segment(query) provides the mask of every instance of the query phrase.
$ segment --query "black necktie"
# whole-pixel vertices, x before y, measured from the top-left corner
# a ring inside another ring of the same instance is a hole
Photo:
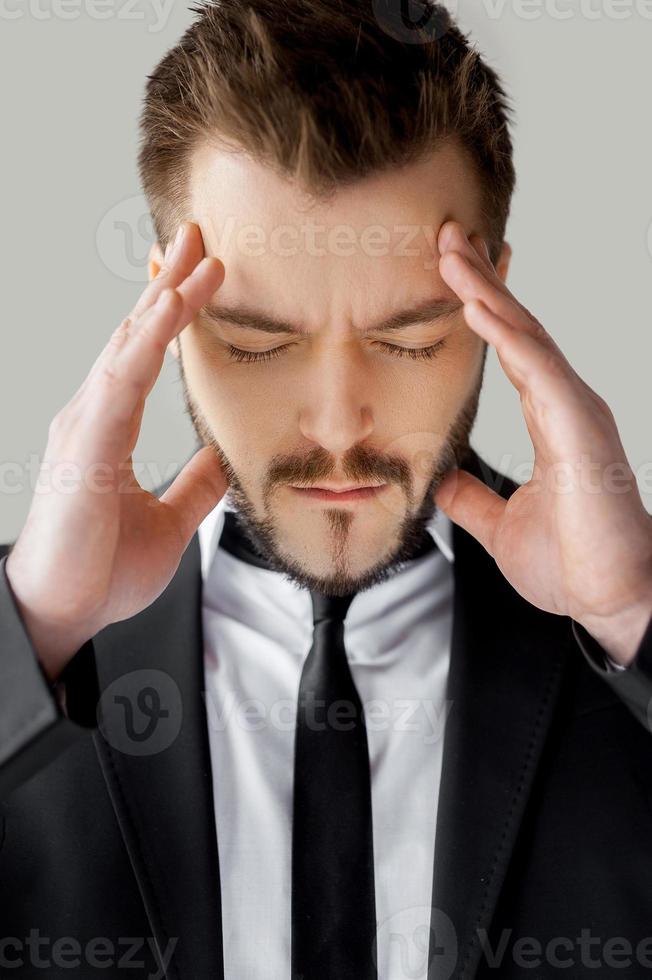
[[[299,689],[295,737],[292,839],[292,980],[376,980],[376,929],[370,774],[367,737],[362,706],[348,663],[343,640],[344,620],[353,596],[336,597],[311,592],[313,615],[313,643],[303,667]],[[261,567],[270,568],[266,559],[255,552],[232,513],[227,511],[220,546],[243,560]],[[429,535],[424,538],[414,556],[424,554],[435,546]]]
[[[311,592],[314,625],[313,642],[301,674],[295,737],[294,789],[292,849],[292,980],[376,980],[376,931],[370,774],[367,739],[362,706],[350,671],[343,642],[344,620],[353,596],[333,597]]]

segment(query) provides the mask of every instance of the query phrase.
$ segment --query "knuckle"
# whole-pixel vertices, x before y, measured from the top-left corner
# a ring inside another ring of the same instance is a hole
[[[543,326],[538,318],[526,307],[521,304],[519,304],[521,310],[527,319],[529,327],[535,336],[540,337],[548,336],[546,329]]]
[[[100,375],[100,380],[101,384],[109,388],[115,387],[119,381],[119,377],[113,364],[107,364],[102,367]]]
[[[535,318],[532,314],[525,310],[527,316],[529,321],[529,329],[532,335],[536,339],[547,344],[551,344],[551,338],[547,331],[543,326],[538,319]]]
[[[169,304],[176,308],[183,304],[183,299],[177,288],[168,287],[162,291],[160,295]]]
[[[138,342],[154,349],[158,355],[164,356],[167,346],[167,341],[159,336],[151,324],[142,326],[138,332]]]
[[[112,337],[114,339],[120,341],[130,332],[134,321],[133,315],[129,313],[122,321],[114,331]]]
[[[547,372],[554,376],[559,378],[568,376],[566,366],[563,360],[559,355],[558,351],[552,348],[548,347],[544,354],[544,366]]]
[[[160,282],[164,280],[169,276],[171,269],[171,265],[169,261],[165,261],[160,268],[158,273],[156,277],[156,281]]]
[[[146,285],[131,313],[132,320],[138,320],[157,300],[162,290],[169,275],[169,270],[166,266],[162,266],[155,278]]]
[[[595,412],[604,417],[607,421],[615,423],[615,417],[611,408],[604,398],[587,385],[586,386],[587,390]]]
[[[48,429],[48,436],[51,438],[57,438],[61,432],[64,426],[64,416],[63,418],[64,408],[55,414],[55,416],[50,421]]]
[[[120,350],[127,340],[132,330],[134,321],[134,317],[131,314],[124,318],[117,328],[112,332],[99,360],[108,353],[110,355]]]
[[[72,400],[62,407],[51,419],[48,428],[48,443],[60,441],[64,435],[68,432],[76,416],[74,410],[74,404]]]

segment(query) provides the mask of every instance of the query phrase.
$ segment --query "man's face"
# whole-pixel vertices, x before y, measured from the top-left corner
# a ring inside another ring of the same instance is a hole
[[[448,145],[424,162],[338,190],[329,202],[314,203],[289,182],[243,155],[203,146],[192,160],[190,217],[199,224],[208,255],[217,255],[225,265],[225,281],[208,306],[221,307],[208,316],[208,307],[180,334],[181,371],[187,407],[202,443],[214,446],[228,473],[231,496],[244,517],[248,532],[274,563],[302,585],[337,594],[358,590],[386,576],[399,560],[408,556],[435,509],[433,494],[446,472],[463,456],[476,413],[486,346],[466,325],[459,300],[438,274],[437,232],[447,219],[460,220],[469,234],[482,234],[479,188],[467,160],[457,148]],[[427,305],[434,307],[425,319],[412,312]],[[505,277],[507,263],[506,245],[498,270]]]

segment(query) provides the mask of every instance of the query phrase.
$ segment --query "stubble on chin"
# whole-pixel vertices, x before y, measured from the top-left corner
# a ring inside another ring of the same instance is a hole
[[[333,571],[327,576],[314,575],[299,561],[283,553],[279,540],[278,525],[271,515],[271,508],[267,505],[265,518],[260,518],[250,497],[241,483],[233,466],[220,446],[201,413],[190,397],[180,357],[180,371],[186,407],[200,444],[211,447],[219,458],[229,485],[228,494],[239,515],[243,530],[256,550],[267,559],[272,567],[284,574],[299,587],[332,595],[345,595],[366,589],[388,578],[410,557],[422,540],[428,523],[436,513],[434,494],[450,468],[462,465],[470,447],[469,438],[477,412],[482,382],[482,371],[471,396],[450,427],[445,445],[434,465],[420,505],[415,511],[406,500],[406,512],[394,536],[395,546],[365,572],[355,577],[351,575],[350,546],[354,516],[350,511],[331,508],[324,511],[329,533],[330,565]]]

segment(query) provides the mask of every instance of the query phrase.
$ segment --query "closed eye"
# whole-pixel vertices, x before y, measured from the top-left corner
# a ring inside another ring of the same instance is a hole
[[[445,346],[446,340],[442,339],[437,342],[424,348],[414,348],[395,345],[382,341],[374,341],[375,346],[394,357],[407,357],[414,360],[419,359],[429,359],[435,356]],[[294,344],[287,344],[264,351],[248,351],[229,344],[227,350],[230,357],[235,361],[248,363],[269,361],[280,356]]]

